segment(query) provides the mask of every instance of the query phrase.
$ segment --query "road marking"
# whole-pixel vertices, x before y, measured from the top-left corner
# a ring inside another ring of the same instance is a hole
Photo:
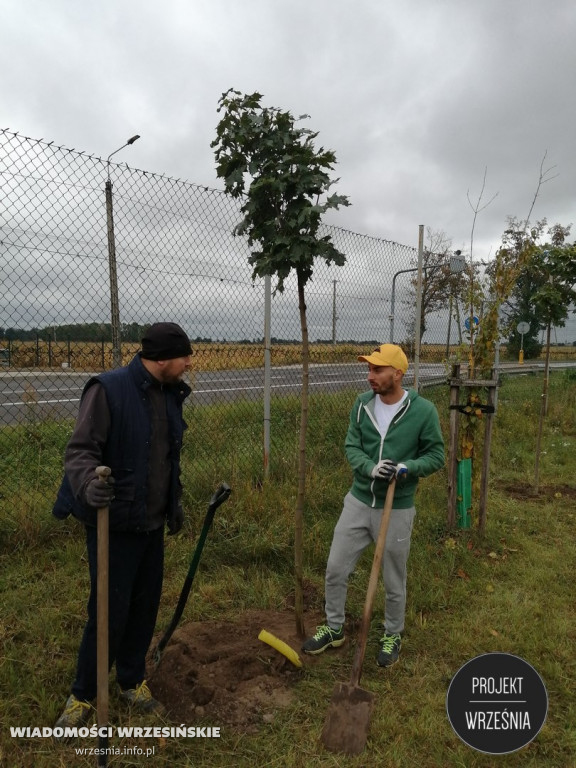
[[[73,387],[62,386],[64,387],[57,387],[37,388],[32,385],[30,385],[34,392],[61,392],[67,390],[71,390],[76,389],[80,390],[84,387],[81,386]],[[0,389],[0,395],[17,394],[21,394],[22,390],[23,389],[8,390]]]
[[[221,392],[239,392],[253,390],[261,390],[265,388],[262,384],[257,386],[229,388],[203,389],[198,389],[194,390],[194,394]],[[273,385],[272,388],[300,387],[300,382],[293,382],[295,383],[277,384]],[[357,383],[353,380],[343,380],[330,383],[337,384],[352,384]],[[326,381],[322,381],[318,382],[309,382],[309,386],[317,386],[326,385]]]
[[[0,406],[8,407],[9,406],[20,406],[22,405],[31,406],[43,404],[68,403],[79,402],[81,398],[76,398],[72,399],[64,399],[42,400],[31,400],[26,402],[22,401],[4,403],[0,403]]]
[[[71,398],[35,400],[8,402],[0,402],[0,406],[8,407],[27,405],[25,406],[47,404],[75,403],[80,401],[80,397],[75,398]],[[221,387],[206,389],[202,388],[193,390],[193,394],[236,392],[242,392],[254,390],[263,390],[265,385],[252,385],[254,386]],[[301,386],[301,381],[278,384],[273,384],[271,389],[282,388],[296,388]],[[363,382],[364,378],[360,380],[346,379],[345,380],[331,381],[330,384],[353,384]],[[309,387],[326,385],[326,381],[319,381],[317,382],[309,382]],[[51,391],[51,388],[38,388],[35,392],[46,391]],[[0,394],[16,394],[16,391],[6,392],[0,391]]]

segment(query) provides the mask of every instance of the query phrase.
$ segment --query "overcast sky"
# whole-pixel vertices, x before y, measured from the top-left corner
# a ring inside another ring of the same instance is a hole
[[[542,160],[550,180],[542,186],[531,218],[566,224],[574,222],[576,107],[576,2],[570,0],[228,0],[3,0],[0,5],[1,127],[105,158],[137,132],[142,139],[113,158],[130,166],[218,188],[212,148],[219,96],[229,88],[264,94],[263,104],[310,115],[309,127],[320,132],[319,142],[337,153],[338,192],[348,195],[353,206],[333,213],[327,222],[359,232],[417,246],[419,223],[450,236],[455,247],[469,250],[473,214],[467,196],[477,202],[486,170],[485,204],[497,195],[477,217],[473,256],[483,260],[498,247],[508,214],[526,218],[536,191]]]

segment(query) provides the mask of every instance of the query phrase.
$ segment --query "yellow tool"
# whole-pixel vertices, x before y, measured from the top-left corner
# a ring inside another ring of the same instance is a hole
[[[291,663],[297,667],[302,667],[302,663],[298,654],[287,644],[266,630],[262,630],[259,634],[258,639],[269,645],[287,658]]]

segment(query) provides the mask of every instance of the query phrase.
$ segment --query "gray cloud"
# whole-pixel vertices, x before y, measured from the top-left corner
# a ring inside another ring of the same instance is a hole
[[[0,63],[3,73],[2,124],[22,133],[105,157],[136,132],[143,138],[114,159],[133,166],[219,188],[210,145],[217,121],[217,99],[228,87],[263,93],[268,104],[311,115],[310,127],[320,132],[319,140],[338,154],[339,191],[349,195],[353,206],[332,215],[329,223],[415,246],[419,223],[447,233],[458,247],[469,248],[472,213],[466,195],[477,198],[487,168],[486,201],[499,194],[477,219],[475,253],[481,259],[497,248],[508,215],[526,216],[535,191],[542,157],[558,176],[542,187],[533,216],[568,225],[574,218],[573,195],[576,167],[573,139],[576,109],[572,94],[576,60],[573,42],[576,29],[576,8],[571,0],[486,0],[480,4],[449,0],[396,3],[373,0],[293,0],[289,2],[214,0],[208,2],[177,0],[102,0],[98,3],[78,3],[71,0],[9,0],[3,4],[0,32]]]

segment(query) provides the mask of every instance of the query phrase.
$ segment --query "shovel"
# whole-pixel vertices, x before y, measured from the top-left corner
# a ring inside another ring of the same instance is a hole
[[[170,624],[161,639],[154,653],[154,661],[156,666],[158,666],[165,648],[178,624],[181,617],[188,598],[206,538],[213,521],[214,515],[217,509],[223,502],[227,500],[231,492],[231,488],[225,483],[221,483],[211,499],[205,518],[203,526],[176,608]]]
[[[371,620],[374,600],[385,546],[386,536],[390,518],[395,487],[395,478],[389,484],[384,506],[381,523],[376,543],[373,561],[361,624],[349,683],[337,683],[334,689],[321,736],[322,743],[329,751],[353,755],[361,754],[367,739],[370,719],[374,703],[374,694],[359,687],[361,672]]]
[[[109,687],[108,683],[109,669],[109,639],[108,635],[109,617],[109,507],[98,508],[97,517],[97,720],[99,733],[98,740],[99,751],[98,756],[98,768],[104,768],[107,764],[107,756],[108,736],[100,733],[107,733],[109,700]],[[111,473],[111,468],[104,466],[98,466],[95,471],[100,480],[105,482]]]

